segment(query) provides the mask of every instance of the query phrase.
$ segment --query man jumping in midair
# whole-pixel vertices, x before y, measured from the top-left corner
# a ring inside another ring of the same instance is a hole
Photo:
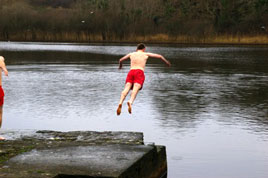
[[[142,88],[145,79],[144,72],[145,66],[148,58],[150,57],[154,58],[158,58],[162,60],[164,62],[170,67],[171,65],[169,61],[165,59],[162,55],[151,53],[149,53],[145,52],[145,45],[141,43],[142,44],[138,44],[136,53],[135,51],[126,55],[119,60],[119,69],[123,68],[122,67],[122,62],[127,59],[130,58],[131,62],[130,63],[130,70],[127,76],[126,81],[125,87],[121,94],[121,96],[117,110],[117,115],[121,115],[122,104],[130,89],[132,89],[131,97],[127,103],[128,107],[128,111],[131,115],[132,109],[132,105],[138,93]]]

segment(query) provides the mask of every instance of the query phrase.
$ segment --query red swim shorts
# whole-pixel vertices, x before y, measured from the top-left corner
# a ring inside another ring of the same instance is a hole
[[[145,78],[144,71],[140,69],[133,69],[131,70],[130,70],[128,74],[126,79],[126,83],[133,83],[131,84],[137,83],[141,85],[141,88],[139,89],[142,89],[144,81],[145,81]],[[133,89],[133,85],[132,88],[130,89]]]
[[[2,86],[0,86],[0,106],[3,106],[4,102],[4,92],[2,88]]]

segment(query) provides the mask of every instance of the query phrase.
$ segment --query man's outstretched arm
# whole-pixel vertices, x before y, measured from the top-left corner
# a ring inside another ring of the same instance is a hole
[[[4,57],[0,56],[0,67],[4,72],[5,75],[8,76],[8,71],[5,64],[4,59]]]
[[[123,57],[119,59],[119,69],[123,68],[122,67],[122,62],[127,59],[130,58],[130,54],[132,53],[130,53],[128,54]]]
[[[147,54],[149,57],[158,58],[160,59],[164,62],[170,67],[171,65],[172,64],[161,55],[153,53],[147,53]]]

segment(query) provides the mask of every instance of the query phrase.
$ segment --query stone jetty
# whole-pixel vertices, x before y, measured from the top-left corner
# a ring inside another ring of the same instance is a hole
[[[46,131],[24,132],[16,133],[16,136],[0,142],[0,177],[7,178],[159,178],[166,177],[167,173],[167,166],[165,146],[160,146],[152,144],[144,144],[143,133],[133,132],[104,132],[82,131],[64,132]]]

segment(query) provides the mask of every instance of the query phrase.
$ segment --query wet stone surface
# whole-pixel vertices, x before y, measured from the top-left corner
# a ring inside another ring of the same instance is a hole
[[[86,175],[89,177],[118,177],[135,163],[140,161],[146,154],[148,155],[158,149],[153,145],[144,145],[143,140],[143,134],[135,132],[104,132],[82,131],[67,132],[45,131],[36,131],[38,132],[24,133],[22,132],[12,139],[3,141],[0,142],[0,177],[13,178],[30,177],[54,177],[68,175]]]
[[[19,132],[13,137],[8,136],[10,132],[4,134],[8,137],[5,138],[11,138],[4,141],[0,141],[0,166],[3,165],[3,162],[16,155],[33,149],[38,149],[53,148],[69,146],[76,146],[99,145],[116,144],[139,145],[143,145],[143,133],[133,132],[105,132],[83,131],[63,132],[51,131],[47,131],[43,131]]]
[[[12,158],[5,165],[9,167],[5,170],[11,172],[8,176],[13,177],[18,177],[18,172],[20,172],[23,176],[20,177],[26,177],[26,175],[30,173],[30,176],[34,174],[46,175],[49,177],[54,177],[61,173],[61,174],[72,175],[88,175],[98,177],[98,176],[105,177],[118,177],[134,163],[142,157],[146,153],[152,150],[153,147],[141,145],[99,145],[97,146],[84,146],[66,147],[49,149],[41,150],[33,150],[31,151]]]

